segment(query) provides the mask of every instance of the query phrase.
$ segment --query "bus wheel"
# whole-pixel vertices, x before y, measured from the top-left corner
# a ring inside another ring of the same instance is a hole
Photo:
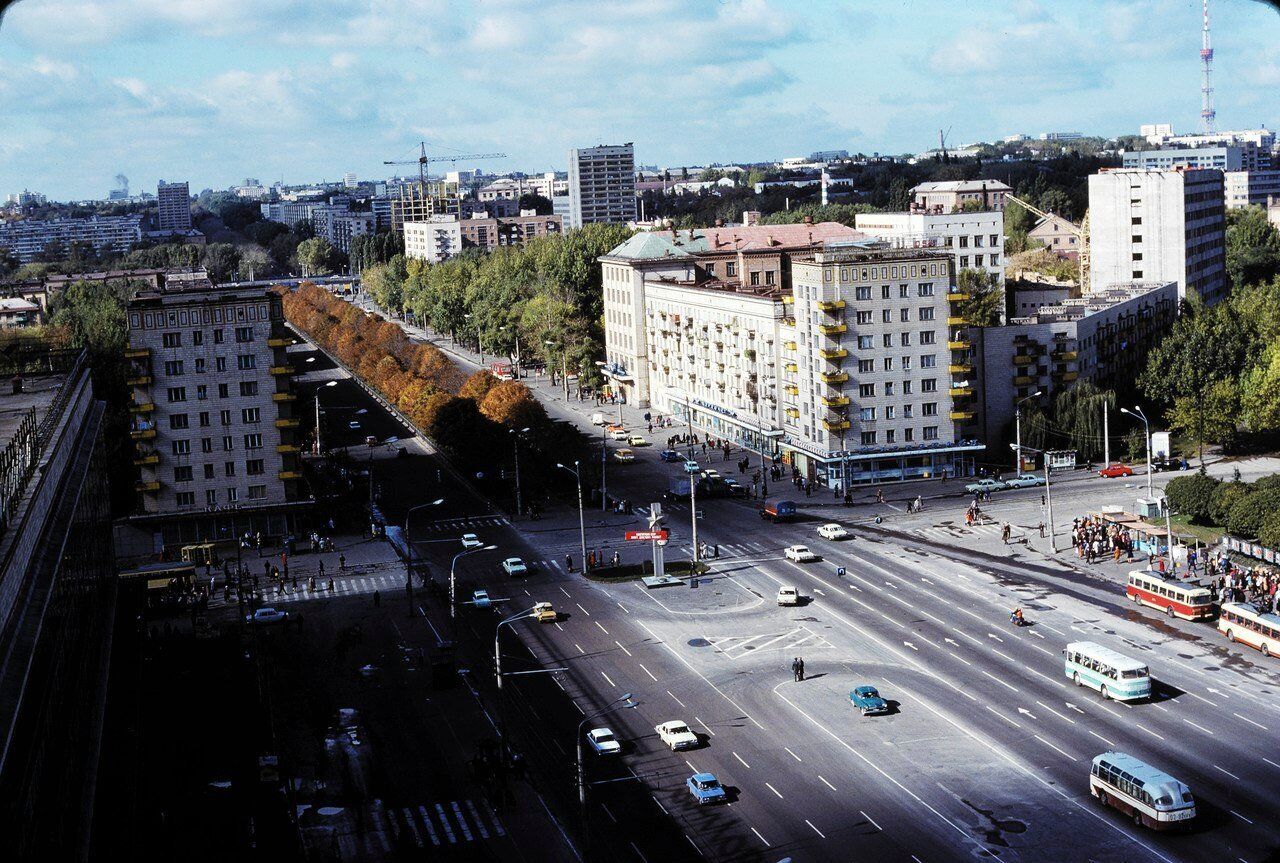
[[[1081,686],[1080,678],[1078,672],[1073,672],[1073,682],[1077,687]]]
[[[1234,643],[1235,641],[1233,630],[1229,629],[1226,632],[1226,636],[1228,639],[1228,641]]]
[[[1136,593],[1130,595],[1130,599],[1133,603],[1138,604],[1140,603],[1140,596]]]
[[[1173,617],[1175,613],[1172,605],[1168,605],[1165,610],[1168,617]]]
[[[1264,642],[1262,643],[1260,648],[1261,652],[1264,657],[1269,657],[1271,656],[1268,645]]]
[[[1133,821],[1136,826],[1140,827],[1144,826],[1144,821],[1142,813],[1139,810],[1135,809],[1133,813]]]
[[[1107,686],[1104,684],[1101,688],[1100,693],[1105,700],[1109,700],[1111,697]]]

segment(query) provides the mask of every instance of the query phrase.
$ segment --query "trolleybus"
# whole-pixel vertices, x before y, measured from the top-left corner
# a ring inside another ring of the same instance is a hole
[[[1243,643],[1261,651],[1264,656],[1272,657],[1280,654],[1280,615],[1264,612],[1252,603],[1230,603],[1222,604],[1218,622],[1218,627],[1230,641]]]
[[[1190,620],[1196,620],[1211,617],[1215,610],[1211,593],[1206,587],[1170,578],[1157,570],[1132,570],[1128,575],[1126,593],[1131,601],[1164,611],[1168,615]]]

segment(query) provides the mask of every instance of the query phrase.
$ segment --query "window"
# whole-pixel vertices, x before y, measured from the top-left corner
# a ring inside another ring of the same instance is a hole
[[[874,431],[865,431],[861,433],[861,444],[864,446],[874,446],[877,442],[877,433]]]
[[[236,476],[236,462],[232,461],[226,461],[224,464],[224,475],[229,478]]]
[[[960,262],[959,266],[962,268],[969,268],[970,260],[969,256],[965,255],[960,257]]]
[[[1132,278],[1136,280],[1138,279],[1142,279],[1144,274],[1142,270],[1132,270]]]
[[[246,424],[254,424],[260,422],[260,409],[256,407],[252,408],[246,408],[242,409],[242,422]]]
[[[975,247],[983,247],[983,235],[974,235],[973,239]]]
[[[894,382],[885,382],[883,385],[884,394],[886,397],[890,397],[894,395]]]
[[[238,501],[238,488],[231,487],[226,489],[226,495],[228,503],[234,503]],[[265,497],[265,490],[264,495]]]
[[[885,348],[889,348],[893,346],[892,338],[892,334],[887,333],[882,335],[882,343]]]
[[[266,496],[266,485],[255,485],[248,488],[248,499],[253,500],[264,499]]]
[[[195,497],[194,492],[178,492],[176,495],[176,505],[181,507],[184,506],[194,506],[195,502]]]
[[[919,309],[918,315],[919,321],[930,321],[934,320],[935,310],[933,307],[924,307]]]
[[[891,287],[887,285],[881,286],[881,298],[887,300],[891,298]]]
[[[870,301],[872,296],[871,286],[858,286],[856,289],[856,300],[863,301]]]
[[[909,380],[904,380],[902,383],[902,395],[908,395],[912,394],[913,385],[913,381]]]
[[[222,436],[222,447],[224,451],[232,451],[234,448],[234,441],[233,436]]]
[[[753,286],[758,286],[760,283],[760,275],[759,271],[752,271],[749,275],[750,284]]]
[[[213,464],[203,464],[203,475],[206,480],[211,480],[215,478],[215,469]]]
[[[917,294],[920,297],[930,297],[934,296],[934,285],[931,283],[922,283],[918,285]]]
[[[896,418],[896,406],[891,405],[885,407],[885,417],[888,421]]]
[[[224,341],[224,331],[221,329],[217,329],[213,331],[214,338],[213,340],[214,344],[222,344]]]
[[[247,461],[246,462],[246,474],[252,476],[262,475],[264,472],[264,459],[252,459]]]
[[[870,359],[859,360],[859,373],[864,374],[873,373],[875,370],[874,360]]]
[[[911,333],[907,332],[901,333],[901,340],[900,342],[901,346],[911,346]],[[890,346],[886,344],[886,347]]]
[[[262,448],[262,436],[259,432],[252,434],[245,434],[243,439],[244,441],[244,448],[247,450],[254,450]]]
[[[192,338],[192,345],[199,346],[203,344],[203,330],[195,330],[191,332]]]
[[[710,263],[706,265],[706,269],[708,276],[713,277],[715,276],[716,272],[714,263]]]
[[[899,318],[900,322],[908,322],[910,319],[910,308],[901,308]]]
[[[993,247],[998,247],[1000,244],[1000,235],[996,234],[990,234],[990,241],[989,245]]]
[[[923,429],[922,439],[926,441],[932,441],[938,439],[938,428],[935,426],[928,426]]]
[[[921,362],[920,363],[921,368],[932,368],[936,367],[936,355],[922,355],[920,358]]]
[[[882,322],[887,324],[892,322],[892,313],[890,309],[882,309]]]
[[[227,369],[226,357],[218,356],[215,360],[216,371],[221,372],[225,372]]]
[[[1143,252],[1134,252],[1132,255],[1132,259],[1135,261],[1143,260]]]
[[[238,343],[248,343],[254,341],[253,327],[237,327],[235,330],[235,341]]]
[[[980,268],[984,266],[984,255],[980,254],[974,255],[974,266]]]
[[[206,411],[203,411],[198,414],[198,422],[200,427],[206,427],[210,425],[210,413]]]
[[[1135,216],[1131,218],[1131,225],[1138,226],[1143,224],[1143,220],[1141,216]]]
[[[937,416],[937,403],[926,403],[922,405],[922,416]]]
[[[229,385],[225,383],[221,383],[218,385],[219,391],[219,398],[229,398]]]
[[[1131,235],[1131,243],[1137,244],[1142,242],[1142,235],[1138,234]]]
[[[860,398],[872,398],[876,396],[875,384],[870,383],[859,384],[859,394]]]
[[[736,263],[732,262],[726,262],[726,274],[728,277],[732,277],[736,275]],[[252,497],[252,493],[250,496]]]
[[[937,379],[925,379],[921,381],[922,387],[922,392],[929,393],[937,391]]]
[[[861,350],[869,350],[874,348],[874,340],[872,336],[868,335],[858,336],[858,348]]]
[[[905,404],[907,405],[903,405],[903,418],[908,419],[912,418],[914,414],[914,406],[910,404]]]
[[[222,426],[228,426],[232,424],[232,410],[224,410],[220,412],[220,421]]]
[[[892,357],[884,357],[882,363],[884,371],[891,371],[893,368],[894,361]]]
[[[909,296],[909,285],[904,284],[899,286],[899,290],[898,297],[901,299],[907,299]]]
[[[175,360],[173,361],[166,361],[164,364],[165,374],[168,376],[179,376],[184,374],[184,364],[182,360]]]
[[[195,361],[195,372],[198,374],[202,374],[206,372],[206,360],[203,358],[197,358]]]
[[[860,409],[859,418],[862,421],[872,421],[876,420],[876,407],[865,407]]]
[[[969,244],[969,239],[967,235],[963,235],[958,238],[959,241],[957,245],[961,248],[968,248]]]
[[[186,401],[186,392],[185,387],[171,387],[167,389],[167,398],[170,403],[177,402],[182,402]]]
[[[256,359],[255,355],[249,354],[237,355],[237,368],[240,370],[252,370],[256,368]]]
[[[193,478],[193,471],[191,465],[182,465],[174,468],[174,482],[190,482]]]
[[[189,428],[189,419],[187,414],[174,414],[169,417],[170,429],[177,430]]]
[[[213,450],[213,440],[209,437],[205,437],[201,439],[201,451],[205,453],[211,453]]]
[[[190,453],[190,440],[180,439],[182,440],[173,440],[171,443],[171,447],[173,455],[186,455]]]
[[[775,271],[767,271],[765,274],[765,285],[771,285],[775,284]]]
[[[914,429],[910,428],[906,428],[904,431],[904,442],[909,443],[914,442]]]
[[[166,348],[176,348],[181,347],[182,342],[181,333],[177,332],[167,332],[162,334],[162,345]]]
[[[896,442],[896,433],[894,429],[887,429],[885,432],[885,440],[886,444],[892,444]]]
[[[872,323],[872,313],[868,310],[861,310],[856,313],[856,321],[858,325],[868,325]]]
[[[922,331],[920,334],[920,345],[932,345],[936,343],[936,333],[933,331]]]

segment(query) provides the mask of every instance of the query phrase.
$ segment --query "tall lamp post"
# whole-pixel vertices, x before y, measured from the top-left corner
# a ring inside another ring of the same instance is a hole
[[[404,530],[408,556],[406,576],[406,591],[409,601],[409,615],[413,616],[413,584],[412,580],[416,553],[410,530],[410,519],[414,512],[424,509],[436,507],[444,503],[444,499],[443,498],[411,507],[406,513],[404,523]],[[369,480],[372,484],[372,474]]]
[[[505,718],[503,684],[503,675],[501,669],[500,636],[502,627],[531,616],[534,610],[533,606],[504,619],[498,623],[495,629],[494,644],[494,665],[499,716],[499,724],[500,750],[503,766],[507,761],[507,746],[505,728]]]
[[[582,481],[580,463],[575,460],[574,467],[570,468],[563,464],[557,463],[556,467],[567,471],[573,474],[577,482],[578,499],[580,520],[581,563],[584,574],[586,570],[585,520],[583,502]]]
[[[338,381],[332,380],[316,388],[315,396],[315,455],[322,455],[320,417],[321,413],[320,398],[320,393],[321,389],[337,386]]]
[[[1135,406],[1132,410],[1125,408],[1121,408],[1121,412],[1136,417],[1142,421],[1144,425],[1144,433],[1146,448],[1147,484],[1148,500],[1153,496],[1152,485],[1151,438],[1149,422],[1142,410],[1139,406]]]
[[[530,428],[526,427],[518,430],[513,429],[509,432],[512,436],[514,448],[514,471],[516,503],[516,514],[517,518],[521,516],[523,511],[521,496],[519,449],[519,443],[521,436],[530,432]]]
[[[1036,392],[1017,401],[1015,408],[1016,424],[1016,444],[1015,448],[1016,454],[1015,474],[1020,474],[1023,469],[1022,449],[1021,440],[1021,405],[1025,402],[1039,397],[1043,394],[1043,390],[1037,390]]]
[[[587,723],[620,709],[630,709],[639,706],[632,700],[632,693],[629,692],[617,698],[601,709],[584,717],[578,724],[576,742],[577,776],[578,798],[582,825],[585,836],[589,837],[589,827],[587,815],[587,788],[583,752],[583,730]]]
[[[483,551],[491,551],[496,549],[496,545],[489,545],[464,550],[454,555],[451,561],[449,577],[449,594],[450,616],[456,629],[456,581],[455,577],[457,561],[462,557]]]

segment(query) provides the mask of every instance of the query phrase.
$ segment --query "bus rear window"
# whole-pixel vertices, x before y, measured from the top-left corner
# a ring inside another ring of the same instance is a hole
[[[1126,670],[1122,672],[1122,679],[1135,679],[1147,677],[1149,673],[1147,668],[1140,668],[1142,669]]]

